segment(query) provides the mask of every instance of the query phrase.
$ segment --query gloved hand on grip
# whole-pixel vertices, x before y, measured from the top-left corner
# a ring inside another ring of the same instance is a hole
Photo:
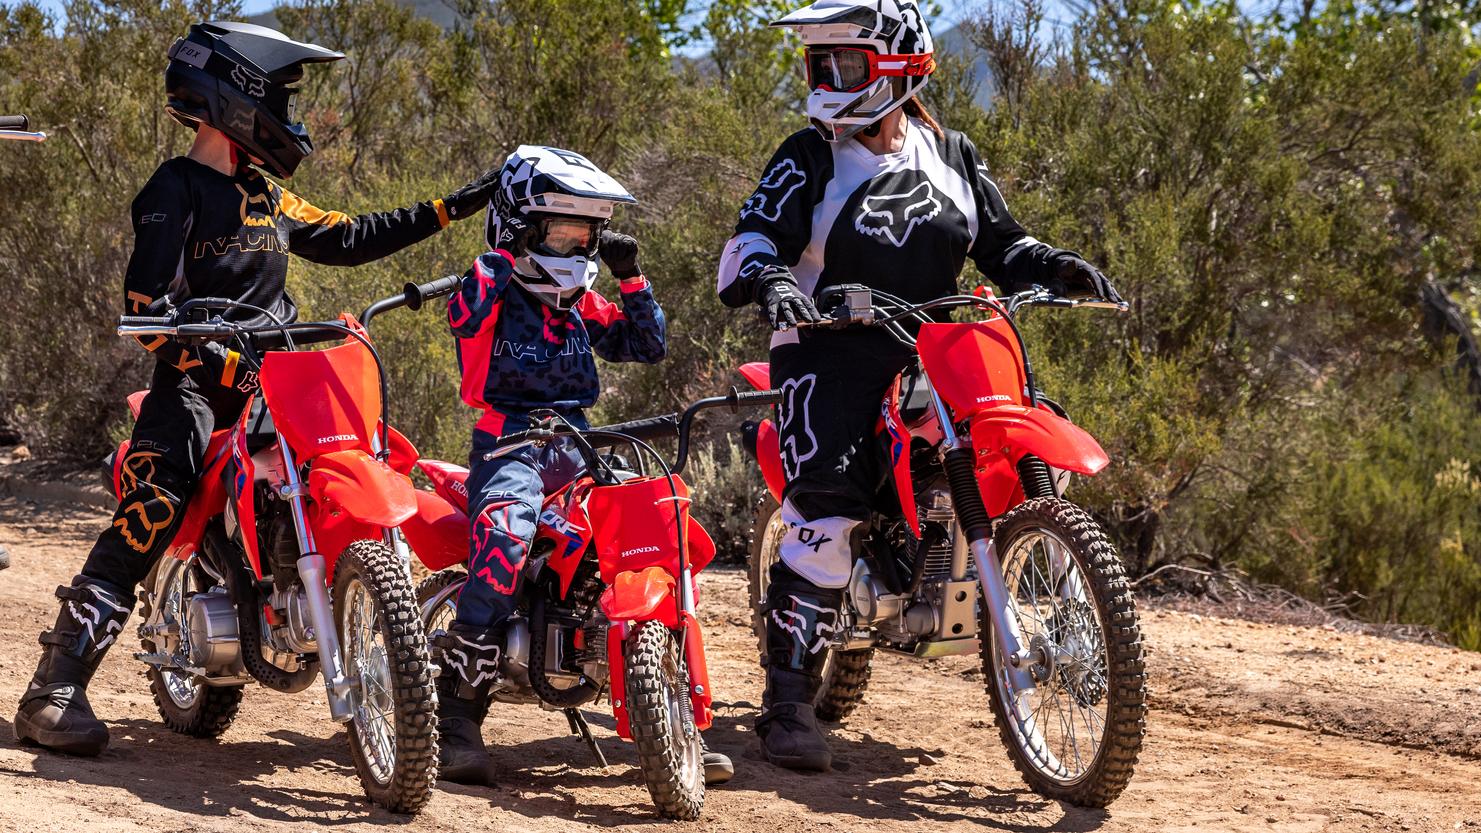
[[[638,241],[632,236],[604,229],[600,234],[599,251],[600,259],[608,266],[614,276],[621,280],[628,280],[642,275],[642,270],[638,263]]]
[[[1060,286],[1054,288],[1060,295],[1070,298],[1098,298],[1121,303],[1123,300],[1109,279],[1102,272],[1075,253],[1067,252],[1059,257],[1056,268]]]
[[[442,200],[450,220],[454,221],[468,218],[485,208],[489,202],[492,194],[499,184],[500,167],[496,166],[489,169],[471,182],[453,192]]]
[[[802,293],[794,277],[784,266],[767,266],[758,278],[756,300],[766,313],[770,324],[776,332],[790,330],[800,322],[816,323],[822,319],[811,298]]]

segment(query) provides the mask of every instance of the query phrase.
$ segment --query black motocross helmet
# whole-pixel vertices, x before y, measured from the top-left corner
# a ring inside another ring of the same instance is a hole
[[[253,24],[230,22],[210,22],[193,25],[186,37],[177,40],[169,50],[165,78],[168,111],[179,123],[192,128],[203,123],[220,131],[275,176],[287,178],[314,149],[304,124],[297,120],[295,83],[303,77],[303,64],[338,61],[345,55],[316,45],[294,41],[276,30]]]

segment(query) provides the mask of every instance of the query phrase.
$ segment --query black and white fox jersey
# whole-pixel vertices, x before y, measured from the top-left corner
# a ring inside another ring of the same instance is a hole
[[[793,273],[802,291],[814,297],[821,287],[845,283],[863,284],[917,304],[958,292],[957,278],[969,255],[983,273],[1005,291],[1051,281],[1060,251],[1034,239],[1013,219],[972,142],[958,131],[946,131],[942,138],[922,122],[911,117],[902,151],[878,156],[853,139],[831,145],[809,127],[787,138],[768,164],[758,188],[742,207],[735,234],[727,243],[719,269],[718,288],[721,299],[731,307],[754,301],[756,276],[768,265],[783,265]]]

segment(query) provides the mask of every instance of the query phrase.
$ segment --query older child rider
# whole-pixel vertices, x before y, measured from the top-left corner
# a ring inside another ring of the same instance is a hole
[[[225,317],[249,325],[295,320],[298,311],[284,289],[290,254],[323,264],[352,266],[381,258],[433,235],[453,220],[474,215],[486,202],[494,171],[446,197],[387,212],[351,216],[318,209],[258,171],[287,179],[314,147],[294,108],[304,64],[341,60],[343,55],[260,26],[236,23],[202,23],[172,45],[164,75],[167,113],[197,134],[188,155],[163,162],[131,205],[136,244],[124,275],[123,312],[138,315],[195,297],[223,297],[242,303]],[[100,535],[73,584],[56,590],[62,605],[53,629],[42,634],[43,657],[22,699],[13,725],[17,740],[79,755],[97,755],[108,745],[108,728],[93,715],[84,690],[108,649],[119,636],[135,602],[134,590],[170,541],[198,479],[206,442],[213,428],[236,421],[256,385],[256,374],[220,343],[194,347],[161,337],[140,342],[156,358],[151,383],[133,430],[129,454],[122,462],[124,493],[112,522]]]
[[[594,355],[609,361],[657,362],[666,355],[665,318],[637,261],[638,241],[606,229],[615,204],[637,202],[624,187],[580,155],[559,148],[520,146],[505,162],[488,211],[486,236],[489,249],[464,276],[461,292],[449,298],[449,321],[456,338],[464,401],[484,412],[474,429],[468,481],[471,526],[469,580],[459,595],[454,623],[442,640],[446,665],[438,681],[442,777],[459,783],[483,783],[490,761],[481,736],[520,573],[534,535],[543,497],[569,484],[582,472],[582,461],[570,442],[523,448],[495,459],[485,459],[501,435],[527,429],[532,410],[552,409],[577,426],[587,426],[583,411],[599,398],[599,381]],[[592,290],[598,268],[598,252],[620,284],[621,308]],[[711,783],[727,779],[732,765],[722,754],[706,754],[706,774]]]

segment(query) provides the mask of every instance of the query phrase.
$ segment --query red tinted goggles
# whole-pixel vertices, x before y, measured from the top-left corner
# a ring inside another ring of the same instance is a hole
[[[928,75],[934,71],[936,64],[933,54],[883,55],[868,49],[855,47],[809,47],[806,51],[807,78],[810,90],[824,90],[832,92],[852,92],[862,89],[881,77],[907,77]]]

